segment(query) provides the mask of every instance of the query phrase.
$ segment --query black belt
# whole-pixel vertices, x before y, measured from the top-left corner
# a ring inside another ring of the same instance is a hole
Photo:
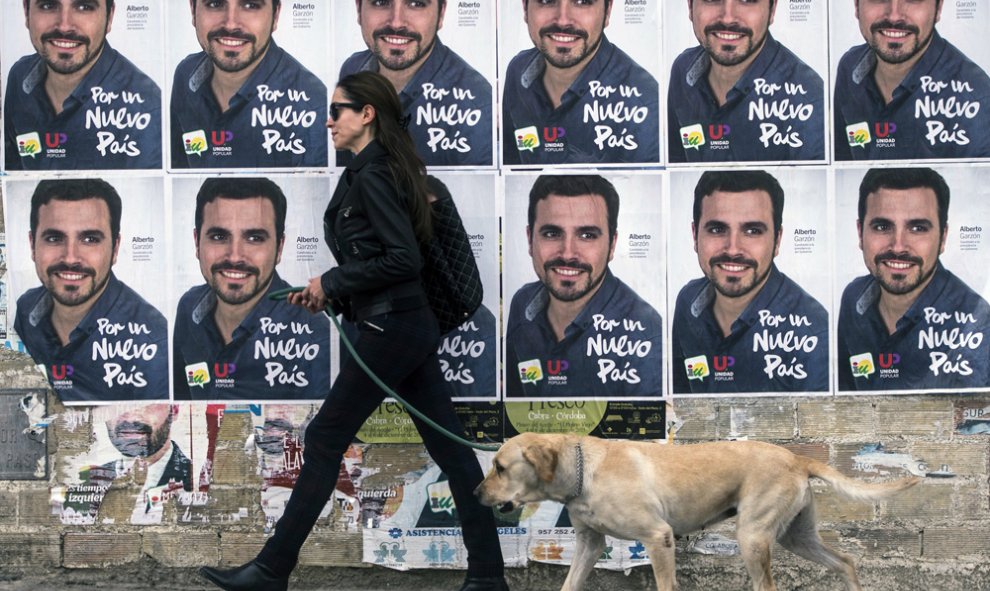
[[[399,311],[413,309],[428,305],[428,301],[424,293],[420,293],[414,295],[398,297],[372,303],[358,307],[353,312],[354,322],[359,322],[370,317],[390,312],[394,310]]]

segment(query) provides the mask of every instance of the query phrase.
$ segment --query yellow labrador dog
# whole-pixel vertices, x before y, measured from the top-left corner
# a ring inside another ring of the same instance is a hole
[[[843,578],[849,591],[861,590],[852,558],[825,546],[817,531],[810,477],[818,477],[844,496],[865,501],[884,498],[916,484],[920,479],[912,477],[882,484],[866,483],[847,477],[825,464],[768,443],[745,441],[676,445],[601,439],[585,436],[525,433],[508,440],[495,456],[493,468],[474,492],[483,504],[509,511],[524,503],[549,500],[566,504],[577,536],[576,549],[562,591],[580,591],[605,546],[605,534],[622,539],[642,541],[648,551],[659,591],[675,589],[675,538],[736,515],[737,539],[755,591],[775,591],[770,569],[771,551],[775,541],[802,557],[829,567]]]

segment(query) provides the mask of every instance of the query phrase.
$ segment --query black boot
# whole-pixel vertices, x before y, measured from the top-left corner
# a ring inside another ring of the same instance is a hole
[[[459,591],[510,591],[506,581],[503,576],[495,577],[472,577],[468,576]]]
[[[252,561],[239,567],[227,570],[223,570],[212,567],[201,567],[199,571],[201,575],[226,591],[286,591],[288,587],[288,575],[280,577],[276,575],[267,567],[256,562]]]

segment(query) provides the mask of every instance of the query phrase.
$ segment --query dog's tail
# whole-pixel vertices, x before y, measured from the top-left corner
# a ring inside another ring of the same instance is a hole
[[[896,494],[917,484],[922,480],[918,477],[911,476],[888,482],[872,483],[863,481],[849,477],[828,465],[810,458],[802,457],[809,475],[820,479],[828,483],[841,495],[854,500],[868,501],[885,498]]]

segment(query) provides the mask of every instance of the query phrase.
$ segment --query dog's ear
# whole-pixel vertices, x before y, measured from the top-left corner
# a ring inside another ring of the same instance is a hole
[[[556,450],[546,446],[538,445],[534,445],[524,449],[523,456],[527,461],[533,465],[540,480],[547,483],[552,482],[557,467],[558,455]]]

